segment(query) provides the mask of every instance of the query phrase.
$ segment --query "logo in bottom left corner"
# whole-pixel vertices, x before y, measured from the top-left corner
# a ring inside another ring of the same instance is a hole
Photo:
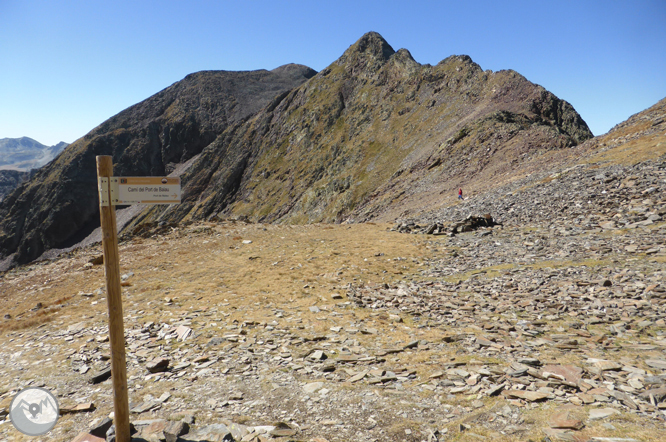
[[[29,387],[19,392],[14,398],[11,403],[9,416],[14,427],[19,431],[30,436],[35,436],[42,435],[50,431],[56,425],[59,415],[59,407],[56,398],[48,390],[38,387]]]

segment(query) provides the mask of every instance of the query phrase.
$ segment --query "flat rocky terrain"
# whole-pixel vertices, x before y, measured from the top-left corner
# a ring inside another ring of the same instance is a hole
[[[660,441],[666,439],[666,166],[664,157],[632,165],[574,164],[546,174],[535,173],[487,193],[475,195],[448,208],[393,224],[314,224],[303,226],[252,224],[228,220],[158,228],[120,241],[131,417],[139,438],[149,440],[209,441],[603,441]],[[111,380],[103,380],[109,359],[106,298],[99,245],[0,273],[0,373],[0,401],[3,410],[17,391],[28,386],[43,386],[56,394],[63,414],[52,432],[39,439],[21,435],[7,420],[0,425],[0,440],[72,441],[79,433],[102,425],[113,409]],[[503,225],[452,234],[452,228],[468,216],[489,213]]]

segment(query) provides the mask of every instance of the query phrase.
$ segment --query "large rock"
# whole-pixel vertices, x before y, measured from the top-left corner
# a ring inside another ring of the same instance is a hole
[[[167,358],[163,358],[159,357],[149,361],[146,365],[146,367],[149,372],[154,373],[163,372],[167,370],[170,363],[170,360]]]
[[[482,227],[493,227],[502,224],[497,222],[496,222],[490,214],[484,214],[486,215],[480,216],[469,215],[464,221],[455,224],[451,229],[451,234],[455,234],[459,233],[475,231]]]
[[[185,442],[198,442],[202,441],[215,442],[227,442],[235,440],[231,430],[226,424],[211,424],[182,436],[178,440]]]

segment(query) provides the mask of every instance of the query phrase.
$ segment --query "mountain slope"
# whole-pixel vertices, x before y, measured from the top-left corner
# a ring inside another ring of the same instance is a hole
[[[596,159],[601,161],[610,160],[617,162],[633,163],[640,159],[655,159],[666,153],[666,97],[649,108],[634,115],[613,127],[608,133],[597,137],[585,143],[582,147],[590,149],[596,153]]]
[[[436,66],[419,65],[404,48],[396,53],[378,33],[368,33],[352,46],[335,62],[304,84],[242,124],[230,128],[205,150],[183,177],[185,202],[177,207],[153,207],[149,213],[135,222],[156,221],[175,222],[185,219],[203,219],[216,214],[223,217],[243,217],[264,222],[335,222],[376,218],[389,219],[411,205],[424,207],[424,196],[438,194],[463,179],[491,177],[515,165],[522,154],[570,147],[593,137],[587,126],[571,106],[513,71],[492,72],[483,70],[466,56],[451,56]]]
[[[298,65],[286,65],[271,71],[262,70],[245,72],[208,71],[193,74],[111,118],[71,145],[53,162],[37,172],[33,179],[23,185],[5,199],[0,206],[0,258],[16,253],[15,262],[22,263],[38,258],[45,249],[65,246],[99,222],[97,197],[95,155],[113,155],[115,174],[127,176],[163,175],[171,171],[177,163],[186,161],[198,153],[230,125],[236,123],[261,109],[277,95],[291,89],[305,81],[315,73],[312,69]]]
[[[15,170],[0,170],[0,203],[4,198],[4,197],[16,188],[20,183],[29,178],[30,172],[26,172]]]

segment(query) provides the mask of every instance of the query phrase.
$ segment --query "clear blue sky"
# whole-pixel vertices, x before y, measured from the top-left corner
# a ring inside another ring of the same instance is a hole
[[[396,49],[407,48],[418,62],[434,64],[452,54],[467,54],[485,70],[513,69],[571,103],[597,135],[605,133],[614,125],[666,97],[666,1],[584,1],[410,1],[227,1],[98,1],[0,0],[0,138],[28,136],[48,145],[61,141],[74,141],[111,116],[196,71],[271,69],[286,63],[301,63],[321,71],[367,31],[377,31]]]

